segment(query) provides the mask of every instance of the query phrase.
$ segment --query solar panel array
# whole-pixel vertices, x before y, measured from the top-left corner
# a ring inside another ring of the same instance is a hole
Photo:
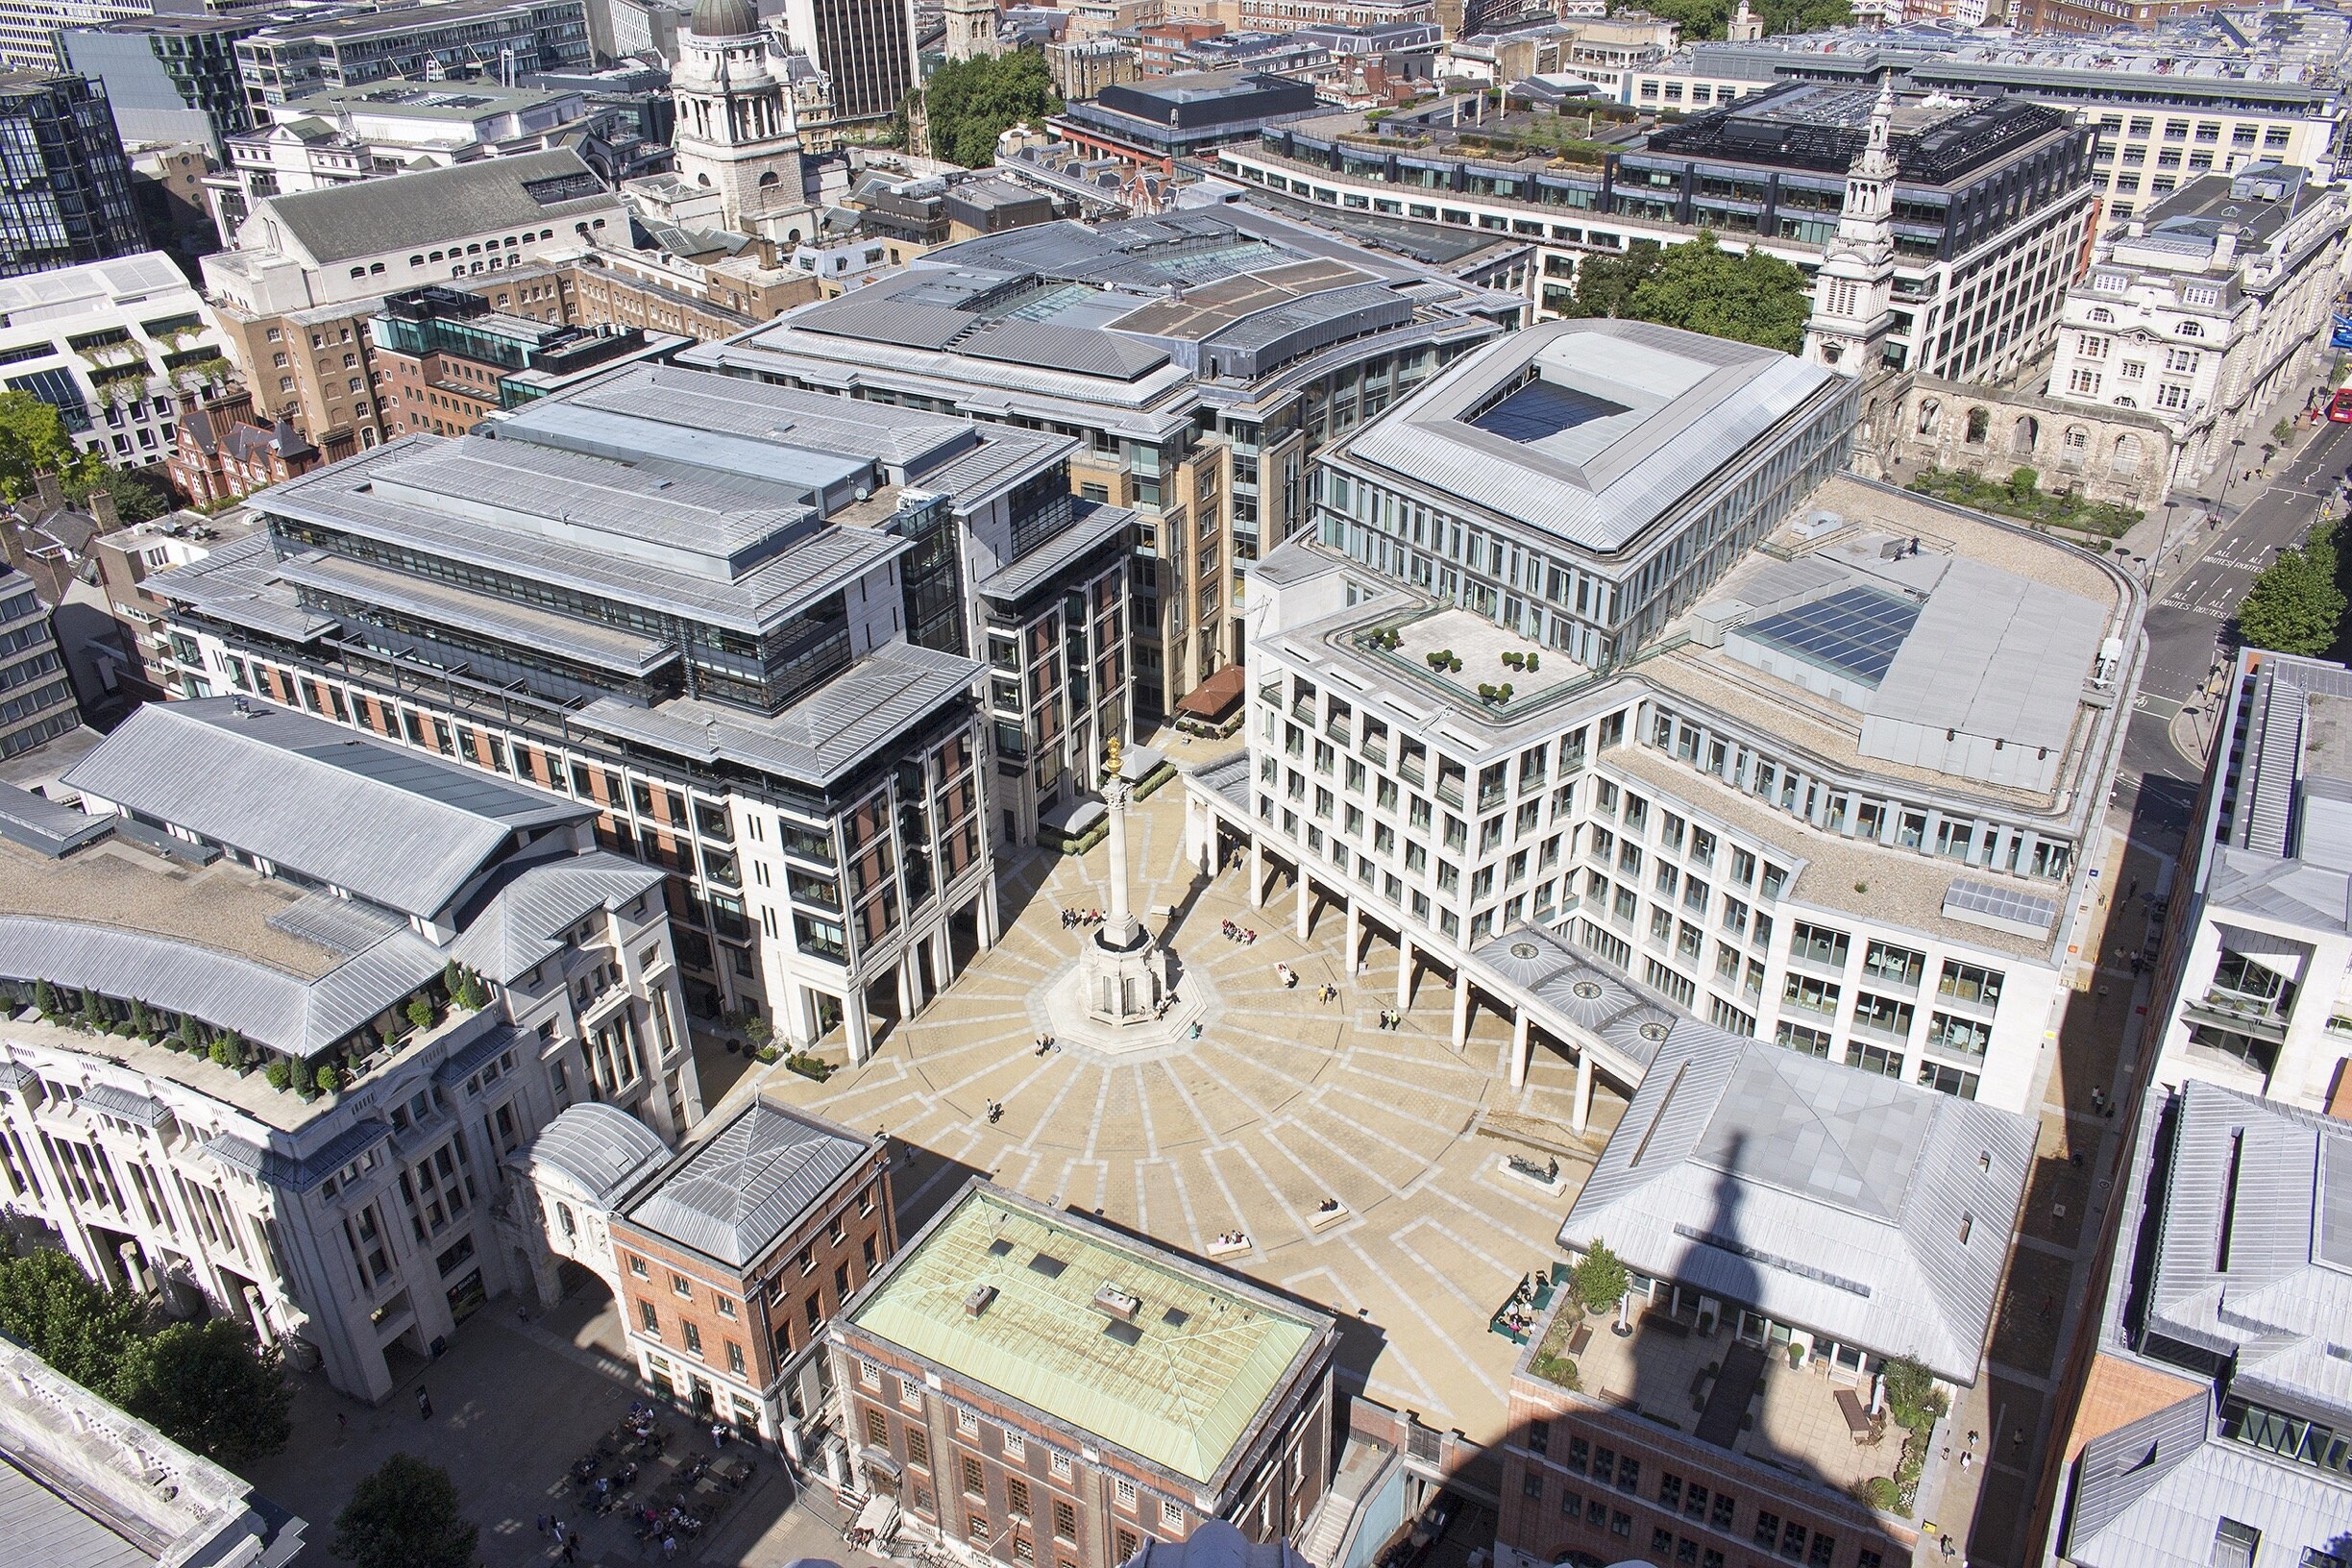
[[[1921,613],[1917,604],[1870,588],[1854,587],[1769,617],[1741,628],[1741,634],[1768,642],[1806,660],[1877,686]]]
[[[2054,900],[1995,885],[1958,878],[1949,884],[1943,905],[1947,911],[1960,909],[2046,930],[2053,925],[2060,908]]]

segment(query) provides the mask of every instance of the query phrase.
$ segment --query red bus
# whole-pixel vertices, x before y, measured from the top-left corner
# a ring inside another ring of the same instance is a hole
[[[2352,423],[2352,385],[2337,390],[2333,395],[2326,410],[2327,420],[2340,423]]]

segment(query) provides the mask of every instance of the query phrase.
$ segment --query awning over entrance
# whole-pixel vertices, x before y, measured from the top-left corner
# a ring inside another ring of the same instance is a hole
[[[1240,665],[1228,665],[1212,674],[1179,698],[1176,704],[1178,713],[1213,722],[1222,719],[1241,698],[1245,689],[1246,672]]]

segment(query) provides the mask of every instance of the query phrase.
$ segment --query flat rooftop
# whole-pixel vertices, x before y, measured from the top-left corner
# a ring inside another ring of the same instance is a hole
[[[1806,404],[1834,394],[1837,377],[1778,352],[1629,320],[1569,320],[1539,325],[1488,346],[1417,392],[1339,449],[1344,458],[1396,475],[1396,482],[1457,500],[1465,507],[1512,521],[1535,535],[1593,552],[1616,553],[1636,543],[1691,491]]]
[[[1213,1482],[1297,1369],[1333,1332],[1332,1320],[1154,1245],[975,1182],[958,1202],[888,1264],[847,1313],[855,1328],[1199,1482]]]

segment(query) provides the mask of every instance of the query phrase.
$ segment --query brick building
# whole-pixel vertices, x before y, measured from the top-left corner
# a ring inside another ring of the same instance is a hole
[[[174,489],[199,507],[234,500],[351,454],[356,448],[348,429],[335,431],[326,453],[307,439],[286,416],[271,421],[256,418],[252,394],[242,387],[200,402],[193,393],[182,391],[174,445],[165,465]]]
[[[1225,1519],[1256,1542],[1298,1535],[1326,1487],[1332,1460],[1334,1320],[1156,1245],[973,1179],[883,1270],[835,1321],[829,1340],[857,1490],[894,1500],[901,1531],[942,1542],[967,1558],[1058,1568],[1116,1568],[1155,1542],[1184,1540],[1203,1520]]]
[[[383,311],[369,323],[372,355],[382,411],[395,435],[419,431],[462,435],[488,414],[520,406],[632,360],[660,359],[691,340],[681,334],[647,334],[634,328],[586,330],[503,312],[479,294],[437,284],[386,297]]]
[[[886,1145],[827,1121],[756,1096],[717,1129],[674,1157],[595,1105],[575,1106],[519,1158],[538,1201],[539,1237],[523,1243],[542,1262],[559,1257],[601,1274],[619,1305],[641,1378],[658,1394],[704,1421],[727,1421],[747,1436],[777,1440],[797,1461],[811,1458],[803,1429],[825,1396],[819,1331],[893,1253],[896,1239]]]

